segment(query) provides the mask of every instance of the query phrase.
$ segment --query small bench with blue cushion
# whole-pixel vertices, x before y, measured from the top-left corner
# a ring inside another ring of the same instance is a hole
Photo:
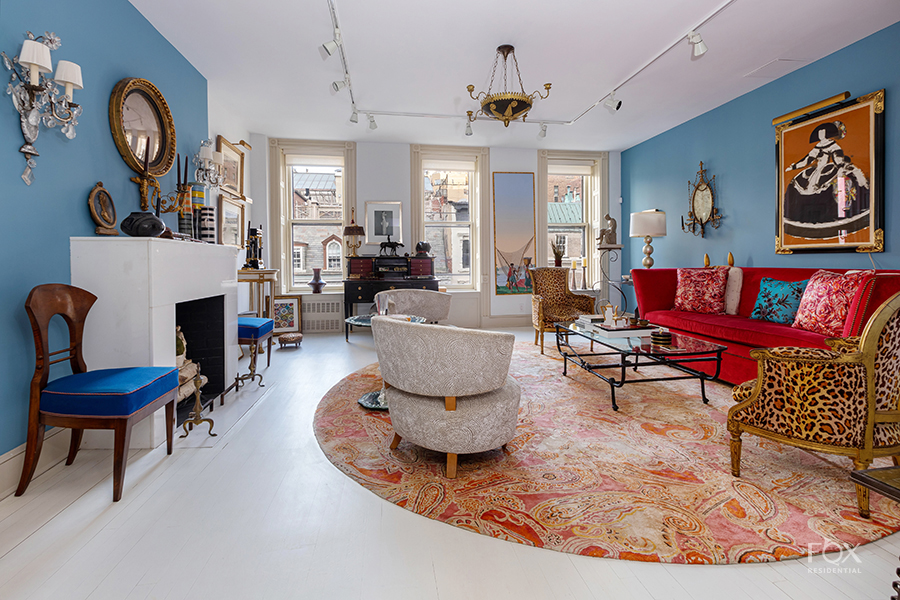
[[[239,389],[248,378],[251,382],[256,376],[260,377],[259,385],[264,387],[261,374],[256,373],[256,362],[259,346],[263,341],[268,340],[267,357],[267,368],[271,363],[271,352],[273,339],[274,319],[240,316],[238,320],[238,345],[250,345],[250,360],[249,373],[236,377],[235,384]]]

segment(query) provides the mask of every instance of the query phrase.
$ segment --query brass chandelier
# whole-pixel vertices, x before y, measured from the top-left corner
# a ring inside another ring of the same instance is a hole
[[[477,96],[474,94],[475,86],[470,84],[467,89],[471,97],[480,103],[481,108],[477,111],[467,111],[468,123],[475,121],[479,113],[486,117],[502,121],[507,128],[511,120],[521,119],[523,123],[528,113],[537,99],[547,99],[552,84],[545,82],[544,87],[546,94],[536,91],[529,95],[525,93],[515,54],[515,48],[511,45],[505,44],[498,47],[492,69],[490,83],[487,92],[480,92]],[[509,66],[511,61],[519,86],[519,91],[509,89],[508,76],[511,70]],[[502,91],[494,91],[494,84],[501,57],[502,55]]]

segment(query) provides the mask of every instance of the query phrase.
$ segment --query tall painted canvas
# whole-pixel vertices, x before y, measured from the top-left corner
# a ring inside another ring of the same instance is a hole
[[[529,269],[534,258],[536,229],[535,222],[535,198],[534,173],[506,172],[493,172],[493,206],[494,228],[495,270],[495,290],[497,295],[532,294],[532,283]]]

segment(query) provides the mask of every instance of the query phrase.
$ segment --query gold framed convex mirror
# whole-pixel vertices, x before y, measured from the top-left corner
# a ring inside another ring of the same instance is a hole
[[[155,178],[166,174],[174,165],[176,153],[176,134],[173,117],[164,96],[150,81],[139,78],[125,78],[117,83],[110,96],[109,115],[111,132],[117,148],[127,165],[140,176],[132,179],[141,188],[141,210],[149,210],[151,195],[155,198],[159,193],[159,185]]]
[[[694,182],[688,181],[689,201],[689,209],[687,221],[682,216],[682,230],[705,238],[705,227],[708,223],[714,228],[719,228],[721,216],[715,204],[716,200],[715,176],[707,180],[706,170],[703,166],[702,160]]]

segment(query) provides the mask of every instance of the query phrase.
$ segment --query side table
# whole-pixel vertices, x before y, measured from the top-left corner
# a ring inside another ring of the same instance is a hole
[[[867,493],[870,489],[896,502],[900,502],[900,466],[888,467],[851,471],[850,479],[855,483],[868,489],[862,491]],[[900,597],[900,580],[896,580],[891,583],[896,594],[890,598],[896,600]],[[900,577],[900,567],[895,572]]]
[[[274,310],[274,299],[278,270],[276,269],[239,269],[237,278],[238,282],[246,282],[251,284],[251,304],[256,306],[256,313],[258,318],[272,318]]]

